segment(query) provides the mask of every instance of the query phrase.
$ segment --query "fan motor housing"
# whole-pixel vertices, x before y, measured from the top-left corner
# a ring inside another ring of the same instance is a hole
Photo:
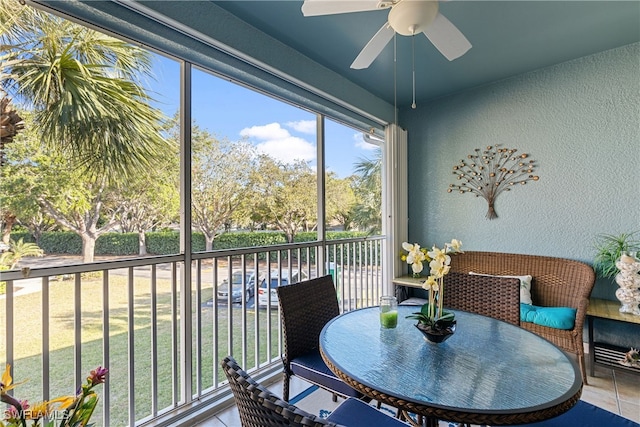
[[[391,8],[388,17],[389,25],[393,28],[395,32],[404,36],[409,36],[421,33],[435,18],[438,12],[438,2],[430,0],[401,0]]]

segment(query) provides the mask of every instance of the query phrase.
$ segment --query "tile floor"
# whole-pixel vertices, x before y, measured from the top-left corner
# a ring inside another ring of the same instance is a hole
[[[588,377],[589,385],[583,387],[582,400],[640,423],[640,377],[629,373],[596,366],[595,371],[595,377]],[[205,422],[199,424],[195,427],[240,427],[240,421],[235,406],[219,413]],[[293,377],[291,384],[291,397],[309,387],[308,383]],[[281,395],[281,381],[268,387],[277,395]],[[590,368],[587,364],[587,373]]]

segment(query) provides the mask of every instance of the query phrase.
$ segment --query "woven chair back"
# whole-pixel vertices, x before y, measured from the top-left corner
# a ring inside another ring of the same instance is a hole
[[[318,348],[320,332],[328,321],[339,315],[339,306],[332,276],[328,275],[277,288],[283,331],[284,351],[283,360],[286,366],[294,358],[298,357]]]
[[[313,427],[329,426],[336,427],[337,425],[310,414],[280,399],[264,387],[251,378],[237,363],[232,356],[226,356],[221,363],[222,368],[229,382],[241,420],[242,427],[298,426]]]
[[[447,307],[483,315],[517,325],[520,323],[520,279],[472,275],[455,272],[451,272],[444,277],[444,302]]]

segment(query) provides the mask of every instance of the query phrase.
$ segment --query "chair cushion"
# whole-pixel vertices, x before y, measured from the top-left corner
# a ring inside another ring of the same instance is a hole
[[[637,423],[583,401],[578,401],[578,403],[568,411],[558,416],[548,420],[536,423],[519,425],[519,427],[614,427],[639,427],[640,425]]]
[[[325,364],[318,349],[293,359],[290,363],[290,368],[293,374],[325,388],[327,388],[345,396],[360,398],[362,394],[352,388],[335,376],[335,375]]]
[[[406,427],[407,424],[389,416],[360,400],[349,398],[339,405],[330,415],[327,420],[334,423],[345,426],[364,426],[387,427]]]
[[[522,322],[530,322],[539,325],[557,329],[570,330],[574,328],[576,315],[576,309],[569,307],[541,307],[520,303],[520,317]]]

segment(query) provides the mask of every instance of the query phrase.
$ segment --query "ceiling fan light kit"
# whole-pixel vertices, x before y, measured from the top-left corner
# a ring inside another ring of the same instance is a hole
[[[378,56],[391,40],[396,33],[405,36],[413,36],[423,33],[442,55],[451,61],[463,55],[471,48],[471,44],[462,33],[444,16],[439,11],[439,4],[437,0],[401,0],[381,1],[371,0],[349,1],[325,0],[305,0],[301,9],[304,16],[319,16],[335,14],[373,11],[383,9],[390,9],[387,20],[362,50],[351,65],[352,69],[363,69],[368,67]]]
[[[423,1],[405,0],[397,3],[390,11],[388,15],[388,20],[389,24],[394,30],[397,33],[404,36],[411,36],[423,32],[434,20],[438,13],[438,1]]]

